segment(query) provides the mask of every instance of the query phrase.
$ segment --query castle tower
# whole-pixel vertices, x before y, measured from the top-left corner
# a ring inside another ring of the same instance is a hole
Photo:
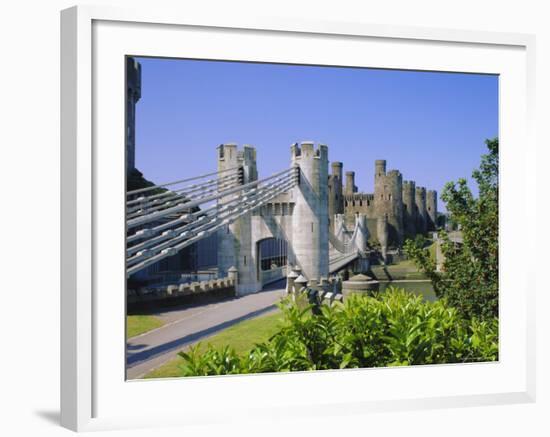
[[[328,221],[328,147],[320,144],[316,150],[312,142],[302,142],[301,145],[295,144],[291,147],[291,153],[292,165],[300,167],[300,184],[293,191],[295,205],[292,220],[292,232],[293,238],[292,247],[297,265],[301,268],[303,276],[309,280],[318,280],[322,277],[328,277],[329,258]]]
[[[346,174],[346,180],[345,193],[346,195],[350,195],[356,192],[357,188],[355,185],[355,172],[353,171],[347,171]]]
[[[433,190],[429,190],[427,193],[426,199],[427,219],[428,217],[427,229],[430,231],[435,231],[437,226],[437,191]]]
[[[126,81],[127,85],[126,106],[126,122],[127,126],[126,133],[126,169],[128,173],[135,168],[135,108],[137,103],[141,96],[141,66],[133,57],[126,57]]]
[[[375,216],[378,218],[386,218],[388,226],[388,244],[393,244],[397,246],[401,246],[403,239],[403,211],[402,188],[402,176],[400,172],[396,170],[392,170],[386,173],[386,160],[375,160],[375,181],[374,204]]]
[[[236,293],[240,295],[258,291],[261,287],[257,280],[256,271],[256,260],[254,259],[251,228],[251,217],[248,213],[218,231],[218,272],[220,277],[227,277],[229,268],[236,267],[238,274],[238,283]],[[218,154],[218,171],[238,167],[242,168],[243,178],[233,184],[245,184],[257,180],[256,151],[254,147],[246,145],[239,151],[236,144],[222,144],[217,148]],[[221,204],[236,198],[240,193],[236,193],[217,200]],[[218,189],[227,189],[231,187],[225,184]]]
[[[426,191],[425,187],[415,187],[415,200],[417,211],[417,224],[416,229],[418,233],[425,234],[427,231],[427,220],[426,195]]]
[[[332,162],[331,166],[332,168],[332,173],[329,177],[329,216],[329,222],[331,226],[331,229],[334,229],[334,218],[336,214],[341,214],[344,212],[343,189],[342,169],[343,165],[341,162]]]
[[[375,182],[379,177],[387,175],[386,174],[386,160],[376,160],[375,163]]]
[[[415,200],[415,181],[403,181],[402,190],[403,212],[403,222],[404,232],[407,237],[413,237],[416,233],[417,212]]]

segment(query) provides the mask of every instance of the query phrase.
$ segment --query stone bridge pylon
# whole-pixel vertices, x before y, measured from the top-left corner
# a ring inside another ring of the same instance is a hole
[[[260,242],[270,238],[287,241],[287,265],[300,267],[303,275],[309,280],[319,280],[329,276],[329,228],[328,205],[328,147],[324,145],[315,146],[313,142],[303,142],[291,146],[291,157],[290,168],[298,182],[266,204],[244,215],[232,223],[218,230],[218,265],[219,275],[226,276],[229,269],[235,266],[238,276],[237,294],[244,294],[260,291],[265,282],[260,266]],[[241,179],[236,183],[245,185],[258,179],[255,147],[245,145],[240,151],[236,144],[223,144],[218,147],[218,172],[237,167],[242,168]],[[287,272],[283,267],[280,277],[285,277]],[[222,198],[218,201],[222,203],[232,199]]]

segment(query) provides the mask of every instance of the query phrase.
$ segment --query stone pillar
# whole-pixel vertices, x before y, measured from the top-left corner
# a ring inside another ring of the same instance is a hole
[[[299,275],[294,281],[294,293],[297,294],[305,289],[307,285],[307,280],[303,275]]]
[[[296,271],[292,270],[290,273],[287,277],[287,281],[286,292],[288,294],[292,294],[294,291],[296,277],[297,279],[299,276]]]
[[[302,142],[300,146],[296,144],[291,147],[292,166],[298,166],[300,170],[300,184],[292,190],[295,204],[292,220],[292,248],[295,258],[295,262],[302,268],[302,275],[309,280],[318,279],[323,276],[328,276],[329,255],[328,224],[328,147],[320,144],[316,150],[312,142]]]
[[[231,266],[228,270],[228,277],[231,282],[232,280],[232,282],[236,289],[238,282],[238,271],[235,266]]]

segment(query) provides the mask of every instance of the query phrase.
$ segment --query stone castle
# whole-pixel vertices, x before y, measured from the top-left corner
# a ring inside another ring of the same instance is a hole
[[[376,160],[374,167],[374,193],[367,193],[359,192],[355,182],[355,171],[349,171],[345,172],[345,183],[343,176],[343,164],[339,162],[332,162],[328,181],[329,199],[329,213],[331,229],[336,232],[335,227],[341,224],[348,228],[352,228],[357,215],[365,215],[370,242],[378,242],[383,247],[389,246],[400,247],[405,238],[428,232],[436,229],[437,209],[437,192],[433,190],[428,190],[424,187],[417,187],[414,181],[403,181],[402,174],[397,170],[386,170],[386,160]]]

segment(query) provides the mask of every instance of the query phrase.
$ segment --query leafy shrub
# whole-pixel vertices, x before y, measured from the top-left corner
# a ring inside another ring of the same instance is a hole
[[[441,271],[437,271],[435,261],[419,240],[408,240],[404,246],[405,253],[432,282],[436,295],[447,299],[448,303],[459,310],[464,317],[477,317],[490,319],[498,316],[498,195],[499,191],[498,182],[499,145],[498,138],[486,142],[489,153],[482,156],[479,169],[473,170],[472,177],[477,184],[479,195],[475,198],[465,179],[447,183],[441,196],[450,215],[450,219],[463,235],[463,244],[456,244],[450,240],[446,232],[439,232],[444,262]]]
[[[374,296],[353,295],[347,298],[344,304],[322,305],[319,314],[313,314],[310,306],[302,302],[296,303],[287,298],[279,304],[284,316],[283,328],[266,342],[256,345],[247,356],[241,357],[230,347],[217,350],[211,347],[201,354],[195,346],[187,353],[179,353],[185,359],[182,368],[184,376],[191,376],[333,369],[491,361],[498,359],[498,323],[496,319],[489,320],[463,319],[457,309],[448,306],[445,300],[430,302],[403,290],[392,288]]]

